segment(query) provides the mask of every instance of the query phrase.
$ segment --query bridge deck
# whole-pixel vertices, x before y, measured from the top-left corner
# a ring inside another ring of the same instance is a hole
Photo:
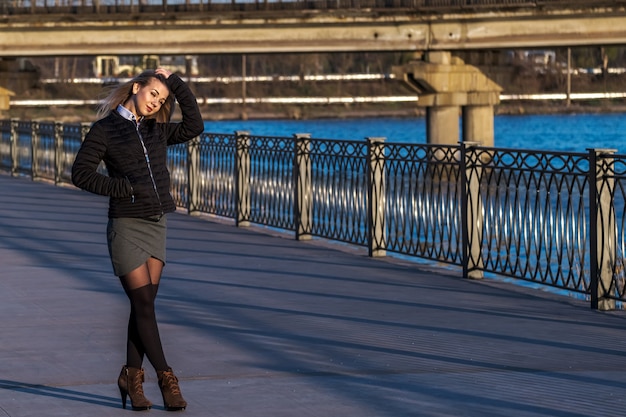
[[[166,356],[178,374],[189,406],[185,416],[290,416],[482,416],[622,416],[626,407],[625,312],[600,313],[589,309],[588,303],[553,294],[489,280],[479,282],[462,280],[456,271],[388,259],[370,259],[360,251],[318,241],[302,242],[271,232],[255,229],[241,229],[221,222],[174,213],[169,219],[168,261],[157,306]],[[0,174],[0,259],[3,265],[0,286],[0,416],[108,416],[129,415],[121,407],[115,380],[124,359],[127,302],[116,279],[111,275],[104,236],[106,200],[80,191]],[[162,411],[153,370],[147,365],[146,394],[158,405],[152,413]]]
[[[368,52],[401,52],[495,50],[622,45],[626,43],[626,18],[622,1],[598,0],[566,3],[561,0],[547,0],[540,3],[512,0],[503,1],[481,0],[468,6],[466,1],[440,2],[433,8],[414,7],[372,8],[364,4],[340,10],[334,8],[336,0],[321,8],[288,10],[297,5],[308,7],[309,2],[216,2],[220,6],[226,4],[235,8],[229,12],[218,10],[211,12],[146,10],[137,15],[134,7],[111,10],[94,8],[95,13],[72,9],[64,12],[62,7],[52,9],[53,14],[39,14],[37,7],[26,14],[9,13],[10,19],[0,19],[0,50],[5,58],[16,57],[98,55],[132,55],[153,54],[166,55],[287,53]],[[254,6],[279,5],[279,10],[242,12],[239,7],[244,4]]]

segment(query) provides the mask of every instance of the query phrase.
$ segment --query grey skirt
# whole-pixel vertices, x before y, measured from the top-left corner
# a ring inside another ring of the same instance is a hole
[[[119,277],[127,274],[146,262],[151,257],[157,258],[165,264],[166,256],[166,215],[158,221],[136,218],[110,218],[107,227],[107,239],[109,252],[114,273]]]

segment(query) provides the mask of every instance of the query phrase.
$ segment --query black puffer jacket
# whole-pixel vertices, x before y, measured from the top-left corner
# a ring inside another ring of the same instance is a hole
[[[120,115],[117,111],[113,111],[107,116],[93,124],[78,152],[72,168],[72,182],[79,188],[98,194],[110,197],[108,214],[110,218],[128,217],[143,218],[161,215],[176,210],[170,191],[170,177],[166,166],[167,146],[188,141],[200,135],[204,129],[203,121],[195,98],[185,83],[177,75],[173,74],[168,77],[167,82],[170,91],[175,97],[180,107],[182,115],[182,123],[158,123],[153,119],[143,120],[138,127],[146,147],[156,187],[155,191],[151,174],[143,150],[136,124]],[[97,168],[102,160],[106,165],[108,176],[98,173]]]

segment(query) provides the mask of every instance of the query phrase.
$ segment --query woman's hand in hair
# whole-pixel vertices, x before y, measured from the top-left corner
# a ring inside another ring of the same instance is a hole
[[[155,71],[156,74],[160,74],[161,75],[166,79],[172,74],[172,72],[164,68],[157,68]]]

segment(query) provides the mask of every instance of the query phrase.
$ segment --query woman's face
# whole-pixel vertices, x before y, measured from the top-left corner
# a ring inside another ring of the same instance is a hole
[[[140,117],[147,117],[158,113],[162,106],[166,101],[169,95],[169,91],[166,85],[156,78],[152,78],[150,82],[143,86],[137,83],[133,85],[133,95],[132,99],[136,115]]]

